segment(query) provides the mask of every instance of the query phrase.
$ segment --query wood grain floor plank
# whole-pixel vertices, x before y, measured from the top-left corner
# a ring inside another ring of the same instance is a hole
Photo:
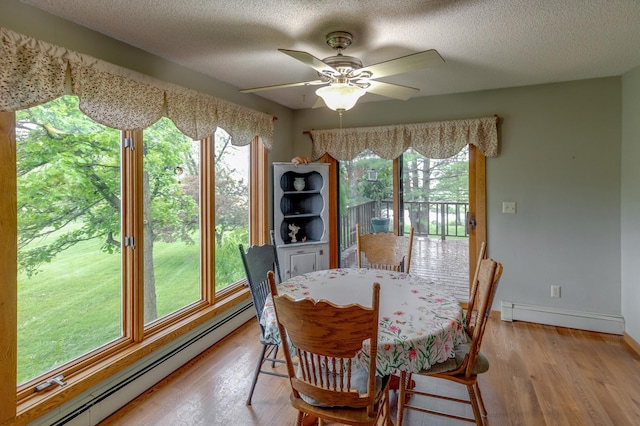
[[[622,337],[544,325],[519,322],[508,323],[492,317],[488,324],[482,351],[490,361],[491,369],[478,379],[489,415],[487,423],[492,426],[599,425],[631,426],[640,424],[640,356],[624,345]],[[284,378],[262,375],[257,384],[251,408],[244,404],[260,348],[258,341],[259,326],[252,320],[135,399],[101,423],[101,426],[131,425],[140,426],[188,425],[229,426],[275,426],[295,424],[296,413],[289,405],[289,382]],[[411,411],[405,415],[405,426],[459,426],[467,423]],[[421,384],[442,392],[466,395],[465,389],[452,383],[437,381]],[[445,408],[451,403],[426,400],[416,403]],[[394,419],[396,396],[394,392],[391,398]],[[470,407],[462,407],[462,414],[471,415]]]

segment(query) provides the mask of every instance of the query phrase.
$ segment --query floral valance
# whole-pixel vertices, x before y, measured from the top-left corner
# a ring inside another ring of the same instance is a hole
[[[0,111],[15,111],[44,103],[66,94],[78,95],[80,109],[94,120],[109,127],[125,130],[144,129],[164,116],[172,120],[178,129],[195,141],[212,135],[219,126],[229,133],[234,145],[247,145],[257,136],[261,137],[263,144],[270,150],[273,145],[273,117],[266,114],[192,90],[158,80],[140,73],[14,32],[0,27]]]
[[[486,157],[496,157],[498,153],[497,118],[491,117],[479,118],[384,126],[337,129],[317,130],[310,131],[313,141],[312,158],[320,158],[323,154],[328,153],[335,159],[344,161],[353,159],[363,151],[369,149],[381,158],[394,159],[410,148],[429,158],[438,159],[451,157],[460,151],[466,144],[475,144]]]

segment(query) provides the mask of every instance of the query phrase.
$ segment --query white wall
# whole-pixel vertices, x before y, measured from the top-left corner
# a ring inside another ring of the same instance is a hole
[[[612,317],[621,328],[620,216],[621,108],[621,79],[618,77],[413,99],[407,101],[364,102],[344,114],[344,127],[352,127],[500,115],[500,156],[487,159],[488,237],[489,255],[503,262],[505,268],[493,309],[500,309],[500,300],[538,306],[545,310],[579,315]],[[301,132],[306,129],[338,128],[337,114],[325,109],[296,111],[294,115],[294,139],[296,155],[309,154],[310,142]],[[501,214],[502,201],[517,201],[517,215]],[[551,299],[550,284],[562,286],[561,299]]]
[[[622,188],[621,193],[622,201],[621,240],[622,256],[621,260],[622,280],[622,313],[625,318],[626,326],[626,333],[636,342],[640,342],[640,288],[640,277],[638,273],[638,262],[640,258],[640,116],[640,66],[624,75],[622,79],[622,103],[623,107],[622,122]]]

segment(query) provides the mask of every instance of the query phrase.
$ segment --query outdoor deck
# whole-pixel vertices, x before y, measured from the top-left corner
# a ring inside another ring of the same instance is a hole
[[[435,282],[451,288],[459,300],[467,300],[469,284],[468,249],[468,239],[454,240],[455,239],[442,240],[438,238],[421,237],[414,237],[411,267],[411,273],[430,278]],[[353,267],[356,263],[355,251],[357,247],[353,246],[343,252],[341,266],[346,267]]]

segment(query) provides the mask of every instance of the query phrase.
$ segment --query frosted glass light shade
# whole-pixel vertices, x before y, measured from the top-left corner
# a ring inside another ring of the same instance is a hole
[[[322,87],[316,90],[316,94],[322,98],[327,106],[329,108],[336,111],[341,110],[348,110],[352,108],[360,97],[366,93],[365,89],[344,83],[336,83],[331,85]]]

